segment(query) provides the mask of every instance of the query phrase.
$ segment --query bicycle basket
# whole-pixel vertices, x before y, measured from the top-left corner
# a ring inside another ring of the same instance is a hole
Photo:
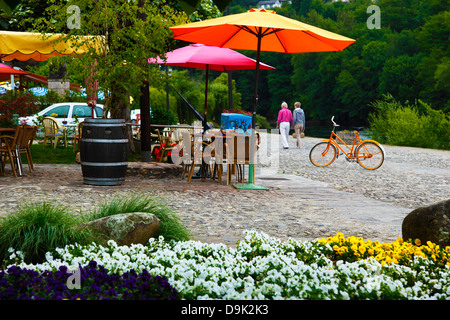
[[[351,132],[347,131],[339,131],[335,134],[347,144],[349,145],[353,144],[354,138],[355,140],[356,133],[355,131]],[[342,143],[340,140],[336,139],[336,140],[338,143]]]

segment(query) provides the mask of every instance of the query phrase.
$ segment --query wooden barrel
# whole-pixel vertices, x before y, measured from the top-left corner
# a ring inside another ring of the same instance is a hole
[[[126,133],[125,119],[98,119],[86,118],[83,125],[82,134],[80,145],[80,157],[84,183],[91,185],[119,185],[124,182],[127,169],[129,149]]]

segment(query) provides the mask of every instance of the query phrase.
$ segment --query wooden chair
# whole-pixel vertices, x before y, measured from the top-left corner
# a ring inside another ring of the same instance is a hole
[[[80,147],[80,144],[82,136],[82,130],[84,123],[85,122],[79,122],[76,127],[74,134],[73,141],[73,152],[75,152],[79,151]]]
[[[21,175],[21,168],[20,157],[18,157],[17,149],[19,140],[24,131],[20,129],[24,126],[17,126],[15,130],[14,136],[8,136],[6,135],[0,136],[0,158],[2,159],[1,164],[1,172],[4,176],[5,168],[5,164],[6,158],[10,158],[9,159],[14,176],[17,177]],[[13,162],[17,161],[16,164]]]
[[[188,174],[188,183],[190,183],[192,178],[195,167],[202,165],[202,149],[204,145],[201,139],[201,135],[197,137],[186,131],[182,132],[183,136],[182,141],[180,144],[181,148],[177,148],[177,152],[181,151],[182,155],[181,160],[183,167],[182,179],[184,179],[185,175]],[[207,176],[203,175],[201,180],[204,180]],[[206,170],[202,170],[202,174],[204,174],[205,174]]]
[[[252,135],[246,135],[236,134],[227,136],[226,142],[227,160],[227,185],[231,180],[232,166],[235,165],[236,167],[236,177],[238,182],[242,182],[244,179],[244,166],[250,164],[252,159],[250,151]],[[253,162],[256,157],[256,152],[258,148],[255,134],[255,141],[253,141]],[[254,176],[254,170],[253,173]]]
[[[36,126],[29,126],[23,125],[21,129],[19,130],[23,130],[23,131],[18,140],[17,147],[17,156],[19,156],[19,158],[21,153],[27,154],[26,155],[27,161],[30,173],[34,170],[34,165],[32,161],[31,152],[30,148],[33,143],[34,139],[35,139],[38,127]],[[19,160],[20,162],[20,157]]]
[[[217,135],[212,142],[205,147],[203,151],[203,155],[205,162],[210,163],[211,179],[215,180],[217,174],[218,182],[222,184],[223,167],[224,163],[226,164],[227,155],[226,152],[226,144],[224,141],[224,137],[220,135]]]
[[[55,149],[60,139],[63,139],[65,147],[67,147],[67,136],[66,129],[65,127],[61,127],[55,118],[51,117],[45,117],[42,121],[42,122],[44,129],[44,137],[43,146],[45,147],[48,141],[52,144]]]
[[[189,126],[188,124],[181,124],[172,129],[172,139],[176,144],[181,143],[181,142],[183,138],[183,132],[187,132],[191,134],[195,133],[194,132],[194,130],[190,128],[185,128]]]
[[[156,129],[160,145],[161,151],[161,156],[159,162],[162,162],[163,158],[171,151],[172,151],[174,147],[170,145],[172,144],[172,142],[170,136],[171,135],[166,136],[162,135],[159,130],[160,129]]]

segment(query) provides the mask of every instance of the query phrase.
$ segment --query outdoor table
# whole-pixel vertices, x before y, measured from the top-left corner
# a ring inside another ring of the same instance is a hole
[[[227,137],[220,132],[218,131],[214,133],[209,133],[205,134],[201,133],[197,133],[191,134],[191,140],[192,138],[194,142],[196,138],[201,138],[202,144],[202,163],[198,171],[192,178],[201,178],[201,181],[206,181],[206,177],[208,176],[207,168],[208,170],[208,165],[205,160],[203,156],[203,152],[205,147],[206,147],[215,141],[215,139],[224,139]],[[215,150],[215,153],[217,153],[217,150]],[[223,143],[222,141],[222,147],[223,145],[224,141]],[[213,175],[210,176],[213,177]],[[221,179],[218,180],[221,181]]]
[[[161,128],[171,128],[188,129],[203,129],[203,127],[190,126],[176,125],[165,125],[155,124],[151,124],[150,127]],[[141,126],[141,124],[135,123],[126,123],[126,125],[131,126]]]

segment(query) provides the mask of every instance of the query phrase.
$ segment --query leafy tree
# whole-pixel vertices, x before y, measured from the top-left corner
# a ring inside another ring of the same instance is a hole
[[[154,2],[145,0],[137,1],[116,0],[96,1],[87,1],[75,0],[62,5],[56,0],[49,0],[52,5],[48,9],[51,20],[35,25],[42,31],[58,31],[63,32],[68,36],[64,39],[74,38],[79,39],[78,44],[90,47],[88,54],[76,56],[74,62],[78,64],[78,73],[85,78],[91,77],[99,82],[100,86],[110,93],[105,104],[107,109],[111,111],[112,117],[129,120],[129,93],[132,87],[140,87],[144,80],[154,81],[158,79],[148,66],[147,58],[163,54],[173,44],[170,40],[171,35],[168,26],[186,21],[186,16],[176,12],[162,1]],[[79,28],[68,28],[66,12],[70,12],[69,5],[75,5],[79,7],[81,16]],[[91,40],[79,37],[87,34],[101,36],[101,48],[94,46]]]
[[[417,72],[416,70],[419,56],[410,57],[406,55],[402,55],[388,59],[384,65],[382,74],[380,78],[379,91],[381,93],[389,92],[390,93],[401,101],[413,100],[418,98],[418,85],[416,77]]]
[[[201,0],[179,0],[178,2],[181,6],[183,10],[190,14],[197,10],[201,4]],[[218,7],[220,11],[223,11],[232,0],[213,0],[214,4]]]

